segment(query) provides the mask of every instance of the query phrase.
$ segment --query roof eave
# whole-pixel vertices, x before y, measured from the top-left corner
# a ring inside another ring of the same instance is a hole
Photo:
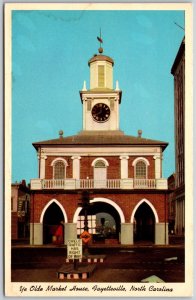
[[[88,94],[86,95],[90,94],[95,93],[93,94],[98,94],[101,92],[97,90],[96,91],[92,90],[88,90],[86,91],[79,91],[81,102],[82,104],[83,102],[82,95],[84,94]],[[122,90],[117,90],[119,91],[115,90],[110,90],[112,91],[104,91],[105,94],[115,93],[118,92],[119,96],[119,103],[121,103],[122,94]]]
[[[50,144],[42,142],[38,143],[34,143],[32,144],[35,149],[38,150],[39,148],[46,147],[52,148],[53,147],[73,147],[73,146],[78,148],[81,147],[100,147],[100,145],[103,147],[139,147],[137,146],[146,147],[161,147],[163,151],[165,150],[168,145],[168,143],[160,144],[143,144],[139,143],[131,144],[124,144],[120,143],[112,144],[107,144],[95,143],[97,144],[87,143],[74,144],[72,143],[63,144],[56,143]]]
[[[185,39],[184,37],[183,41],[182,41],[176,56],[173,64],[171,70],[171,74],[174,75],[177,67],[185,50]]]

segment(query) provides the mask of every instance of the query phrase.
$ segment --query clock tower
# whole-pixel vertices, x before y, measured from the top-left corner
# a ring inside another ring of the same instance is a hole
[[[113,87],[113,70],[114,62],[112,58],[103,54],[103,47],[98,48],[99,54],[95,54],[88,62],[90,69],[90,88],[91,89],[87,90],[85,81],[82,91],[80,91],[80,95],[83,106],[83,131],[98,131],[119,130],[119,106],[121,99],[122,91],[119,89],[118,82],[116,82],[115,90]]]

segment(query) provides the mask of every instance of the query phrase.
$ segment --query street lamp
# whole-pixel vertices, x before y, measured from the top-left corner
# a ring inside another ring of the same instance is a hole
[[[82,191],[82,194],[80,200],[82,200],[82,202],[78,204],[78,205],[83,207],[84,211],[84,230],[80,237],[81,237],[84,243],[84,256],[86,256],[87,257],[89,253],[88,252],[88,243],[91,238],[91,236],[89,232],[88,231],[89,227],[88,226],[88,210],[90,206],[90,202],[89,193],[88,191]]]

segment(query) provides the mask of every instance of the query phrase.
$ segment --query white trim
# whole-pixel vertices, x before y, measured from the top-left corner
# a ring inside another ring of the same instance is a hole
[[[71,158],[73,162],[72,165],[72,172],[73,170],[72,177],[75,179],[80,179],[80,162],[81,156],[72,156]]]
[[[158,215],[156,210],[150,201],[146,199],[142,199],[135,207],[132,213],[131,218],[131,222],[133,225],[134,219],[134,217],[137,210],[140,205],[145,202],[145,203],[149,205],[153,212],[155,217],[155,222],[158,223],[159,223],[159,220]]]
[[[120,156],[120,169],[121,179],[128,178],[128,162],[129,156],[125,155],[124,156]]]
[[[103,161],[104,161],[105,165],[108,166],[109,166],[109,164],[107,160],[104,158],[100,157],[95,159],[94,159],[91,165],[91,166],[95,167],[96,162],[100,160]]]
[[[141,160],[145,162],[147,165],[148,167],[150,165],[149,161],[147,159],[143,157],[139,157],[137,158],[132,162],[132,166],[134,166],[138,163],[137,162]]]
[[[66,168],[68,165],[67,161],[63,158],[59,157],[57,158],[56,158],[52,161],[51,166],[55,166],[54,165],[57,161],[61,161],[65,164]]]
[[[68,221],[67,215],[65,211],[63,206],[57,201],[59,200],[53,199],[51,200],[47,203],[42,211],[40,218],[40,223],[44,223],[43,222],[44,215],[47,209],[53,202],[57,204],[60,208],[63,214],[64,218],[64,222],[67,223]]]
[[[114,207],[117,211],[119,213],[121,225],[123,223],[125,223],[125,219],[124,214],[122,210],[116,203],[109,199],[105,198],[95,198],[92,200],[90,200],[90,203],[101,202],[106,203]],[[82,207],[78,207],[75,212],[73,219],[73,223],[77,223],[78,217],[82,209]]]
[[[140,155],[144,156],[153,156],[158,153],[160,153],[161,149],[160,147],[150,147],[146,148],[142,147],[94,147],[87,147],[83,146],[79,147],[75,147],[74,144],[70,151],[70,147],[65,147],[61,148],[53,147],[52,148],[46,147],[43,148],[46,155],[49,156],[61,156],[65,156],[63,155],[70,156],[76,155],[83,156],[99,156],[105,154],[103,155],[112,156],[116,156],[116,155],[120,156],[125,154],[131,156],[136,156]]]

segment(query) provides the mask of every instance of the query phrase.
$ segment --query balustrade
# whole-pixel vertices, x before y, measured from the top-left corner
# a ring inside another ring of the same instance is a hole
[[[154,179],[134,179],[133,183],[133,187],[136,189],[155,189],[156,187],[156,180]]]
[[[167,189],[167,179],[161,178],[163,179],[110,179],[104,180],[84,179],[65,179],[31,179],[31,189]]]

